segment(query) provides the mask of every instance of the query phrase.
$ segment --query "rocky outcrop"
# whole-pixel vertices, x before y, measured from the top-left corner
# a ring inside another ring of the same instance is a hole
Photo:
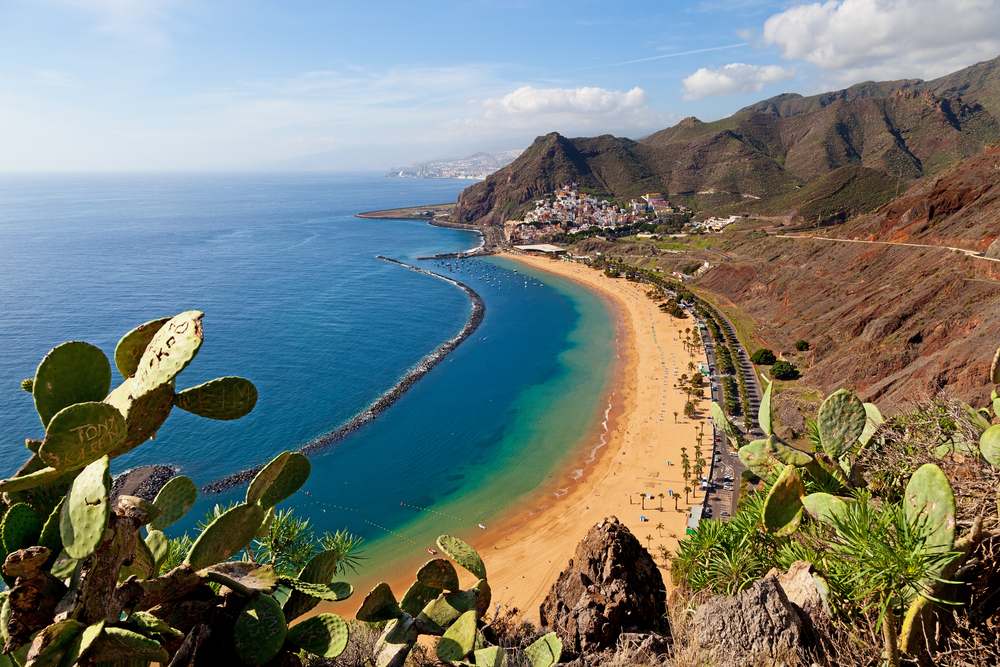
[[[616,647],[622,633],[656,634],[669,636],[669,627],[664,615],[666,598],[662,576],[647,550],[616,517],[609,517],[592,528],[577,547],[575,554],[550,591],[540,609],[541,624],[556,631],[563,643],[564,656],[571,657],[581,654],[592,654]],[[663,643],[650,639],[650,646]]]
[[[694,620],[694,639],[707,663],[719,667],[793,667],[812,664],[808,656],[814,640],[795,606],[789,599],[776,577],[759,580],[751,587],[734,596],[716,596],[698,607]]]

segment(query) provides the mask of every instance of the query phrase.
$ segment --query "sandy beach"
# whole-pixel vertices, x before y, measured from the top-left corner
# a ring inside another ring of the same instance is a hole
[[[704,362],[704,356],[692,357],[683,348],[684,329],[695,326],[692,319],[677,320],[662,312],[645,295],[648,287],[620,279],[606,278],[603,273],[580,264],[526,256],[503,255],[535,268],[569,278],[611,300],[620,320],[618,346],[622,361],[605,425],[597,425],[607,443],[573,484],[564,479],[558,486],[569,490],[557,498],[552,488],[545,489],[483,533],[461,536],[477,548],[485,560],[495,601],[519,608],[529,620],[537,621],[539,605],[589,529],[605,517],[616,515],[651,552],[662,567],[658,545],[673,551],[684,534],[691,504],[699,503],[704,499],[695,482],[687,483],[695,489],[685,500],[680,448],[685,446],[693,462],[700,422],[706,420],[702,449],[707,460],[712,449],[708,398],[697,401],[698,415],[693,419],[683,418],[685,395],[673,386],[682,374],[692,375],[687,363]],[[398,600],[414,579],[415,571],[387,579]],[[330,610],[352,616],[367,591],[359,590],[352,599]],[[473,584],[473,578],[465,572],[462,585]],[[669,571],[663,569],[664,578],[669,585]],[[639,493],[652,494],[654,499],[642,498]]]

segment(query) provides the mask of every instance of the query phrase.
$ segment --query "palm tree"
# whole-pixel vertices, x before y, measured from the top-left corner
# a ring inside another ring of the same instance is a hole
[[[691,486],[685,486],[684,489],[686,501],[686,503],[689,503],[689,495],[692,490]]]
[[[675,511],[679,511],[678,505],[679,499],[679,494],[674,493],[676,494],[672,494],[675,501]]]
[[[651,549],[651,542],[653,538],[653,536],[652,535],[648,535],[646,536],[647,542],[647,549]]]
[[[660,508],[659,506],[660,511],[662,511],[662,507],[663,501],[665,497],[665,494],[659,492],[658,497],[660,501]]]
[[[646,493],[644,492],[639,492],[641,499],[642,510],[645,510],[644,503],[644,502],[646,498]]]
[[[678,410],[673,412],[675,423],[675,424],[677,423],[677,419],[679,414]]]
[[[661,522],[657,524],[655,528],[659,531],[660,535],[661,538],[662,536],[662,532],[665,527],[663,523]]]

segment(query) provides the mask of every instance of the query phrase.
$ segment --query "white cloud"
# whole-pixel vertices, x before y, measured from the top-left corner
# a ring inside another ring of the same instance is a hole
[[[1000,0],[830,0],[826,2],[799,5],[770,17],[764,24],[762,43],[779,47],[785,59],[803,59],[829,72],[832,79],[842,83],[851,83],[868,79],[886,79],[912,77],[934,78],[977,62],[995,57],[1000,51]]]
[[[625,93],[598,88],[584,87],[572,89],[537,89],[529,86],[519,88],[500,99],[487,99],[482,103],[489,109],[488,113],[498,116],[557,114],[612,115],[646,106],[650,100],[646,92],[637,87]]]
[[[750,65],[742,63],[732,63],[717,69],[701,68],[683,80],[684,87],[682,94],[683,100],[693,100],[711,96],[719,96],[750,92],[757,92],[767,85],[787,80],[795,76],[796,71],[794,67],[783,67],[775,65],[766,66]]]
[[[637,87],[625,92],[593,87],[567,88],[539,88],[524,86],[500,98],[486,98],[473,106],[486,109],[479,115],[453,121],[444,128],[453,136],[466,138],[508,136],[530,137],[554,131],[571,135],[615,134],[621,136],[640,136],[677,122],[681,118],[650,107],[651,97],[642,89]]]

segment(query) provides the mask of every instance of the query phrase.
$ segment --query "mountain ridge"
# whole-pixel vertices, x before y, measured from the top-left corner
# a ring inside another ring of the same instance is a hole
[[[730,117],[706,123],[692,117],[636,141],[612,136],[568,138],[554,132],[540,137],[514,162],[461,193],[454,214],[461,221],[482,224],[501,222],[523,213],[534,198],[572,181],[617,198],[657,191],[690,206],[751,213],[764,210],[780,201],[789,211],[809,202],[796,192],[844,167],[865,168],[853,174],[878,191],[884,191],[886,177],[897,182],[895,190],[904,189],[916,180],[937,174],[1000,138],[1000,57],[927,82],[917,79],[861,83],[842,90],[809,97],[785,94],[745,107]],[[887,200],[878,196],[869,201],[847,200],[824,212],[843,219],[873,210]]]

